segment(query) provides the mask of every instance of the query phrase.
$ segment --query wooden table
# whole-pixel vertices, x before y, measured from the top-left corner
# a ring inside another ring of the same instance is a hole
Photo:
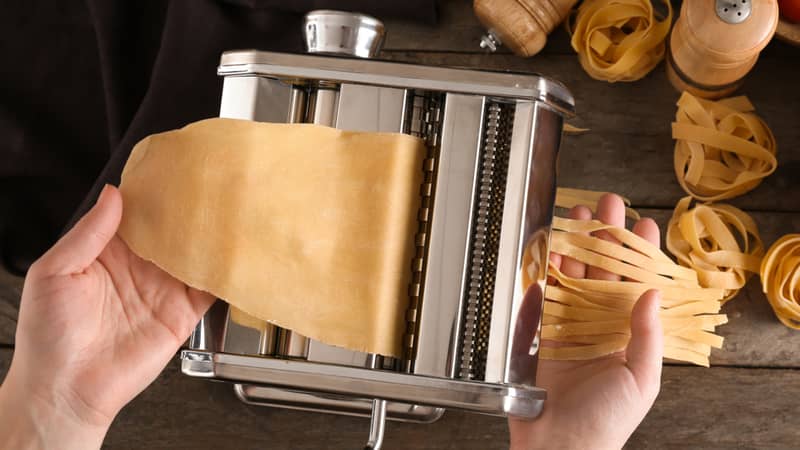
[[[389,35],[383,57],[392,60],[438,65],[539,72],[563,81],[576,96],[578,115],[573,124],[592,129],[587,134],[566,136],[561,149],[559,183],[563,186],[612,191],[628,196],[639,211],[654,218],[664,227],[676,202],[685,195],[677,183],[672,168],[673,142],[669,133],[678,95],[669,84],[662,66],[639,82],[610,84],[590,79],[582,70],[563,30],[556,31],[542,54],[527,60],[502,52],[490,56],[478,50],[477,41],[483,31],[472,14],[470,2],[453,0],[442,3],[440,26],[434,27],[388,22]],[[709,449],[752,448],[786,449],[800,447],[800,416],[796,402],[800,389],[800,334],[781,325],[773,316],[756,276],[725,308],[731,322],[719,330],[726,337],[725,348],[712,354],[712,369],[673,364],[665,367],[661,394],[652,410],[628,444],[628,448]],[[230,386],[181,376],[177,360],[172,362],[154,384],[121,413],[107,436],[106,448],[211,449],[245,449],[362,448],[366,437],[368,420],[245,406],[236,400]],[[758,189],[730,202],[753,214],[767,246],[784,234],[800,230],[800,94],[797,83],[800,72],[800,49],[775,41],[769,45],[741,91],[748,95],[777,137],[780,167]],[[431,425],[389,424],[386,448],[506,449],[507,429],[503,419],[449,411],[441,421]],[[4,374],[11,358],[22,279],[0,273],[0,374]]]

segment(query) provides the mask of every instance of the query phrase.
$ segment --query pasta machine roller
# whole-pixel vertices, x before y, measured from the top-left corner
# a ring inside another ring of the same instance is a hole
[[[383,35],[383,25],[372,17],[331,11],[315,11],[306,15],[305,28],[308,54],[286,54],[250,50],[224,52],[217,72],[224,77],[220,116],[268,122],[308,122],[346,130],[408,133],[424,140],[427,148],[417,228],[415,258],[408,263],[412,282],[402,300],[408,304],[403,358],[391,358],[333,347],[264,322],[246,323],[232,320],[228,304],[218,301],[203,317],[181,355],[183,372],[187,375],[231,382],[239,399],[251,404],[372,417],[368,448],[380,448],[385,419],[422,422],[436,421],[447,408],[490,414],[535,418],[541,411],[546,393],[535,385],[549,235],[555,196],[556,162],[564,118],[573,115],[574,98],[562,84],[537,75],[434,67],[373,60]]]

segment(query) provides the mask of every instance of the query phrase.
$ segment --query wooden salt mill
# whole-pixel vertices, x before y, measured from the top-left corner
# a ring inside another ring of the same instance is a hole
[[[686,90],[697,96],[712,99],[728,96],[740,86],[744,77],[754,65],[760,52],[772,38],[778,23],[779,16],[777,0],[689,0],[683,2],[680,15],[672,30],[666,67],[671,84],[680,91]]]
[[[525,57],[533,56],[543,48],[547,40],[547,35],[567,17],[577,0],[474,0],[473,4],[475,13],[482,25],[488,29],[481,41],[480,46],[494,52],[500,44],[505,45],[517,55]]]

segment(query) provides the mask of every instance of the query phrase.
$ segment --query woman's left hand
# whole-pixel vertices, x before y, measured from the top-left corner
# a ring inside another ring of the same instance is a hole
[[[210,294],[188,287],[151,263],[136,256],[116,234],[123,211],[122,197],[116,188],[107,185],[92,209],[44,255],[31,266],[24,284],[13,360],[6,379],[0,389],[0,424],[16,423],[20,430],[32,425],[39,446],[23,439],[15,441],[18,445],[7,445],[13,437],[0,432],[0,448],[98,448],[112,420],[122,408],[154,380],[187,338],[198,321],[215,299]]]

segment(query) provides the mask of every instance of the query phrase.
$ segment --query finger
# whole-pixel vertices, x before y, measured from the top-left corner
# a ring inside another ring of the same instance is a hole
[[[557,269],[561,270],[561,257],[558,253],[554,253],[550,252],[550,265],[555,267]],[[547,284],[556,284],[556,278],[548,274],[547,279]]]
[[[561,271],[566,275],[573,278],[584,278],[586,275],[586,265],[583,263],[573,258],[566,256],[562,256],[561,267]],[[568,218],[580,220],[591,220],[591,210],[584,206],[576,206],[570,210]]]
[[[659,316],[661,296],[660,292],[656,290],[649,290],[642,295],[634,307],[631,317],[631,337],[626,350],[627,365],[633,374],[642,393],[648,401],[654,401],[659,389],[663,354],[663,335],[661,323]]]
[[[633,233],[643,238],[655,246],[660,248],[660,233],[659,228],[655,221],[650,218],[643,218],[635,223],[632,229]],[[622,277],[626,281],[632,280],[627,277]]]
[[[552,253],[549,253],[549,260],[550,264],[560,269],[562,260],[562,255],[555,253],[550,252]]]
[[[636,222],[633,227],[632,230],[635,234],[643,238],[655,246],[660,248],[660,236],[659,227],[653,219],[649,218],[643,218]]]
[[[550,252],[549,255],[549,264],[560,270],[562,259],[562,255],[555,253]],[[549,285],[554,285],[558,283],[555,277],[549,274],[548,270],[547,283]]]
[[[597,209],[596,218],[602,222],[613,226],[625,228],[625,206],[622,198],[614,194],[605,194],[599,199]],[[587,278],[613,281],[617,281],[621,278],[617,275],[600,268],[590,266],[586,270],[586,274]],[[599,231],[592,234],[596,237],[612,242],[619,243],[615,238],[605,231]]]
[[[187,286],[187,295],[190,300],[192,308],[198,321],[202,317],[216,300],[216,297],[209,293],[192,287]]]
[[[42,276],[74,274],[81,273],[94,262],[116,233],[122,216],[122,199],[118,190],[112,186],[106,185],[102,191],[95,205],[49,250],[30,268]]]

